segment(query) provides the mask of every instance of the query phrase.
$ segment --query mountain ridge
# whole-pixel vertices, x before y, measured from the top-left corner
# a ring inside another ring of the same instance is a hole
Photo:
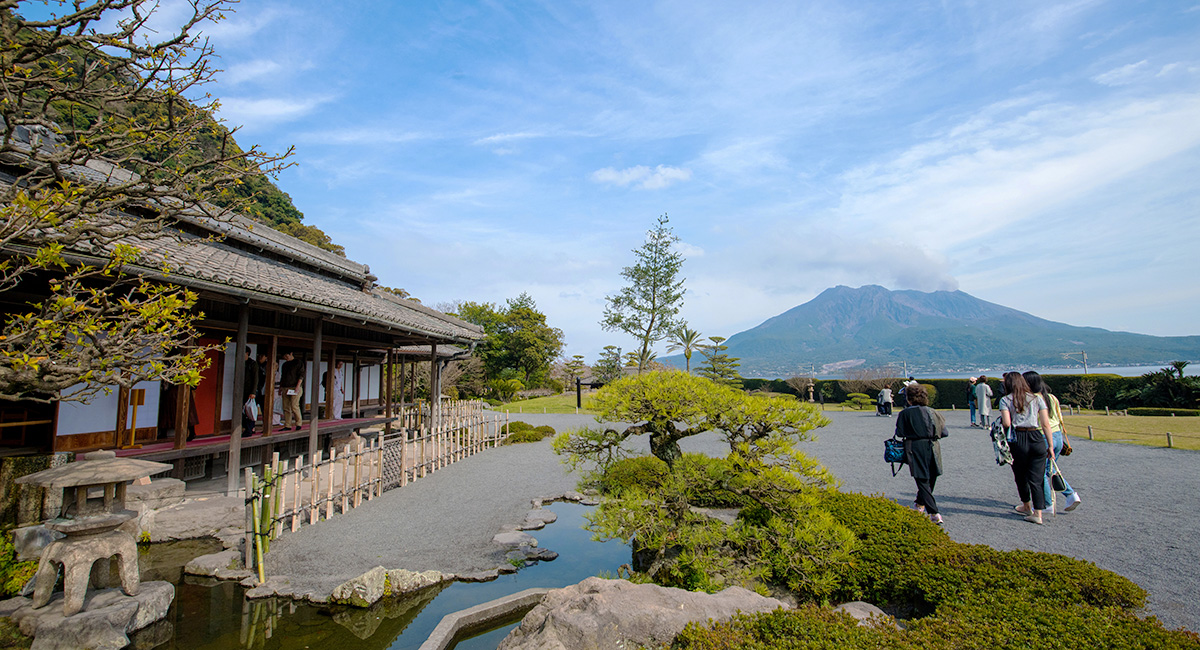
[[[1200,336],[1162,337],[1071,325],[1050,320],[972,296],[962,291],[889,290],[876,284],[855,288],[839,285],[824,291],[813,299],[770,318],[755,327],[728,337],[728,355],[741,358],[741,375],[748,377],[785,377],[808,373],[808,369],[888,366],[905,364],[911,372],[932,372],[995,366],[1050,366],[1062,363],[1064,354],[1085,349],[1093,361],[1114,365],[1138,365],[1164,363],[1176,359],[1200,359]],[[682,366],[682,357],[667,357],[663,362]]]

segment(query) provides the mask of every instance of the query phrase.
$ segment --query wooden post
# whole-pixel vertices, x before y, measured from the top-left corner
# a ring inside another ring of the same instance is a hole
[[[384,413],[385,419],[390,420],[393,414],[393,396],[394,392],[393,375],[394,353],[390,346],[386,354],[385,364],[384,381],[381,382],[384,395],[380,396],[386,400],[384,403]],[[390,421],[386,421],[384,427],[384,436],[390,435],[392,431],[392,426]]]
[[[293,514],[291,520],[293,533],[300,528],[300,519],[302,499],[301,484],[304,455],[302,454],[297,457],[294,472],[295,476],[294,483]]]
[[[349,505],[347,489],[347,485],[349,476],[350,450],[349,444],[343,446],[343,455],[342,478],[340,488],[342,514],[348,511]]]
[[[406,408],[405,394],[406,392],[406,355],[397,355],[399,362],[399,392],[398,413],[401,417],[400,426],[403,430],[407,425],[403,418],[405,414]]]
[[[315,455],[318,448],[319,405],[320,401],[318,391],[321,384],[320,379],[320,363],[322,351],[323,316],[318,315],[315,322],[312,359],[313,364],[309,386],[313,387],[313,393],[310,405],[311,417],[309,428],[309,438],[308,453],[310,457]]]
[[[113,447],[123,449],[132,447],[136,433],[131,433],[128,445],[125,440],[126,436],[128,415],[129,393],[129,389],[121,385],[118,390],[118,399],[116,416],[115,421],[115,436]]]
[[[252,475],[252,471],[248,466],[244,471],[245,478],[244,483],[246,493],[245,508],[244,556],[243,560],[245,569],[249,569],[253,567],[253,552],[254,544],[253,535],[254,523],[251,502],[253,498],[252,490],[253,486]]]
[[[326,492],[326,503],[325,505],[326,513],[325,517],[327,521],[333,517],[334,495],[335,463],[337,458],[336,448],[331,447],[329,463],[328,482]]]
[[[1173,447],[1173,443],[1172,436],[1171,432],[1166,432],[1167,444],[1168,449]]]
[[[1108,406],[1105,406],[1105,410],[1106,416],[1110,415],[1109,408]]]
[[[186,448],[187,437],[189,432],[189,402],[191,395],[191,388],[183,383],[178,386],[178,398],[176,404],[176,413],[175,417],[176,431],[174,445],[174,449],[182,449]]]
[[[359,357],[359,353],[356,348],[353,354],[352,365],[353,373],[352,388],[354,395],[352,402],[352,416],[356,419],[361,418],[360,409],[360,385],[361,373]]]
[[[272,491],[272,500],[271,519],[274,521],[271,538],[275,540],[282,532],[282,509],[283,501],[285,497],[284,482],[281,477],[280,467],[281,463],[278,452],[272,453],[272,479],[274,483]],[[286,472],[287,461],[283,461],[283,468]]]
[[[354,460],[354,482],[353,507],[357,508],[361,503],[361,493],[360,495],[362,459],[363,442],[360,437],[355,445]]]
[[[250,306],[244,303],[239,310],[239,318],[236,339],[233,388],[233,397],[234,405],[231,424],[231,432],[227,460],[227,475],[226,496],[235,496],[238,491],[238,473],[241,463],[242,419],[242,410],[244,406],[242,400],[245,390],[245,364],[242,358],[248,345],[248,326]]]
[[[1089,440],[1094,440],[1093,431],[1092,425],[1088,425],[1088,436]]]
[[[319,499],[319,492],[320,470],[322,462],[323,451],[318,451],[316,456],[313,460],[311,472],[311,492],[309,514],[309,521],[310,525],[317,522],[319,515],[318,501]]]
[[[281,461],[281,469],[279,474],[277,474],[279,483],[279,510],[278,514],[279,520],[277,527],[277,536],[283,532],[283,517],[288,514],[287,500],[289,496],[288,484],[289,474],[289,461],[285,459]]]
[[[273,431],[273,423],[276,387],[275,381],[278,351],[278,337],[273,335],[270,341],[266,372],[266,385],[264,389],[263,414],[263,432],[264,437],[271,435]]]

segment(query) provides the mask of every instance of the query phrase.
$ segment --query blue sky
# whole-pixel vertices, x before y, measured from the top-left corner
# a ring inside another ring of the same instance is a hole
[[[1160,335],[1200,335],[1200,3],[1188,1],[754,2],[339,2],[244,0],[227,20],[208,30],[224,70],[210,87],[240,142],[278,151],[296,145],[295,165],[277,180],[302,212],[388,285],[402,287],[431,305],[456,299],[501,302],[526,290],[567,337],[567,353],[593,358],[606,343],[631,348],[631,338],[598,328],[605,296],[621,287],[619,273],[659,214],[667,213],[682,242],[688,291],[681,315],[705,335],[731,336],[839,284],[925,290],[954,289],[1059,322]]]

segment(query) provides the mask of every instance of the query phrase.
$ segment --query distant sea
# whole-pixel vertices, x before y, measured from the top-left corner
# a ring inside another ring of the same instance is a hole
[[[1023,372],[1031,369],[1027,367],[1015,367],[1011,368],[986,368],[974,370],[957,372],[930,372],[910,371],[910,374],[918,378],[944,379],[955,378],[965,378],[973,376],[986,375],[990,377],[999,377],[1009,370],[1019,370]],[[1112,374],[1129,377],[1135,377],[1160,370],[1168,364],[1142,366],[1089,366],[1087,374]],[[1073,367],[1036,367],[1032,369],[1044,375],[1067,374],[1084,374],[1082,366]],[[1185,369],[1185,376],[1200,376],[1200,362],[1192,362]],[[845,374],[836,374],[824,375],[818,374],[818,379],[845,379]]]

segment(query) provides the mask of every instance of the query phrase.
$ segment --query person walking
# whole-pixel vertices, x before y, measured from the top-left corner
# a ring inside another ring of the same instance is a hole
[[[329,406],[327,416],[331,420],[338,420],[343,419],[342,414],[345,401],[345,372],[343,366],[343,361],[337,359],[330,382],[327,398]],[[324,386],[326,378],[323,374],[322,383]]]
[[[1043,512],[1048,506],[1044,485],[1046,465],[1054,456],[1048,441],[1052,439],[1047,406],[1042,396],[1031,391],[1028,384],[1019,372],[1007,372],[1003,381],[1006,394],[1001,398],[999,408],[1002,425],[1009,434],[1010,449],[1013,457],[1012,468],[1021,504],[1015,507],[1016,512],[1025,516],[1025,520],[1039,525],[1043,524]]]
[[[1022,374],[1032,392],[1040,394],[1047,403],[1052,445],[1055,463],[1046,463],[1045,476],[1043,488],[1050,503],[1050,512],[1055,513],[1055,500],[1051,482],[1054,464],[1061,462],[1061,455],[1065,440],[1065,426],[1062,415],[1060,401],[1049,390],[1044,380],[1037,372],[1028,371]],[[1078,493],[1063,476],[1062,480],[1065,487],[1062,491],[1065,502],[1063,511],[1068,512],[1072,511],[1080,505],[1081,499]]]
[[[917,494],[914,506],[917,511],[927,515],[932,522],[940,525],[944,522],[933,495],[937,477],[943,473],[940,439],[947,436],[944,418],[928,405],[928,394],[924,386],[913,383],[906,387],[908,405],[898,416],[894,435],[904,441],[905,459],[916,484]]]
[[[993,393],[992,388],[988,385],[986,375],[981,375],[976,382],[975,389],[976,404],[979,415],[979,421],[981,426],[986,429],[990,427],[991,421],[991,408]]]
[[[879,410],[877,411],[877,415],[884,415],[891,417],[893,413],[893,397],[891,387],[884,387],[879,393],[878,398]]]
[[[977,379],[973,376],[968,378],[968,391],[967,402],[970,413],[971,427],[978,427],[977,420],[977,414],[975,389]]]
[[[281,368],[280,390],[282,394],[284,425],[283,431],[299,430],[303,422],[300,402],[302,395],[304,364],[294,358],[294,354],[289,351],[284,354],[284,362]]]

